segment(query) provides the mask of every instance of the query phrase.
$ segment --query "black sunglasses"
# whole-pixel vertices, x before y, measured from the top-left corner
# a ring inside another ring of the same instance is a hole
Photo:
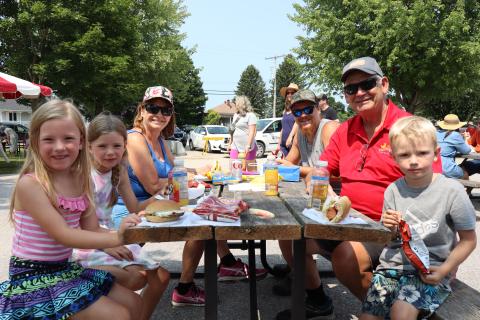
[[[367,79],[363,81],[357,83],[351,84],[344,86],[344,92],[348,95],[353,95],[357,93],[360,87],[363,91],[368,91],[375,87],[379,78],[376,76]]]
[[[153,114],[158,114],[160,111],[163,116],[171,116],[173,113],[173,107],[163,107],[153,104],[146,104],[145,107],[145,109],[148,113]]]
[[[304,112],[307,116],[308,115],[312,114],[315,107],[314,105],[309,105],[311,106],[306,106],[306,107],[302,109],[298,109],[292,110],[294,117],[300,117]]]

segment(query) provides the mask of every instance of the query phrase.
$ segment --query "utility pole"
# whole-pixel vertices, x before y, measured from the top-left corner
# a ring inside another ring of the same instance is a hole
[[[284,55],[278,55],[276,56],[264,58],[267,60],[272,60],[274,61],[273,84],[273,113],[272,117],[276,117],[276,79],[277,63],[277,59],[286,56]]]

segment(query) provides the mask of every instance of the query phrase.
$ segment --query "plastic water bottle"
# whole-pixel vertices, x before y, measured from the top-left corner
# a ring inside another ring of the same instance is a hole
[[[185,167],[184,168],[184,163],[183,159],[174,159],[174,168],[170,171],[169,176],[171,176],[172,185],[173,187],[169,199],[178,202],[183,206],[188,205],[189,200],[188,197],[188,182],[187,171]]]
[[[329,180],[328,163],[327,161],[318,161],[313,169],[310,185],[310,191],[309,189],[310,196],[309,201],[307,206],[310,208],[315,208],[321,210],[324,202],[325,202],[327,197],[328,191]]]
[[[276,163],[275,162],[275,156],[271,155],[270,154],[267,158],[267,162],[264,166],[265,184],[265,195],[270,196],[274,196],[278,195],[278,167]]]

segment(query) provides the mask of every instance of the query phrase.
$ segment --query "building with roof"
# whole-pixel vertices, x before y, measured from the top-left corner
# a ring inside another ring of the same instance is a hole
[[[211,110],[217,112],[220,116],[221,117],[220,124],[223,125],[227,126],[231,124],[232,122],[233,117],[236,112],[235,104],[231,102],[231,103],[227,105],[227,104],[223,103],[207,111]]]
[[[13,122],[21,124],[28,125],[30,121],[32,113],[32,107],[20,104],[16,100],[10,99],[4,100],[0,99],[0,122]]]

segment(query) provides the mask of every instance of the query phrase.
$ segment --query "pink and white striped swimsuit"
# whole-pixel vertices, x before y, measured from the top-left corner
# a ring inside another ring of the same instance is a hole
[[[12,255],[24,259],[40,261],[57,261],[69,259],[72,253],[72,248],[66,247],[49,236],[35,221],[27,211],[14,211],[15,231],[13,237]],[[62,215],[69,227],[73,229],[78,228],[81,215],[85,212],[88,207],[88,198],[84,195],[80,197],[69,198],[61,196],[57,196],[58,210]]]

